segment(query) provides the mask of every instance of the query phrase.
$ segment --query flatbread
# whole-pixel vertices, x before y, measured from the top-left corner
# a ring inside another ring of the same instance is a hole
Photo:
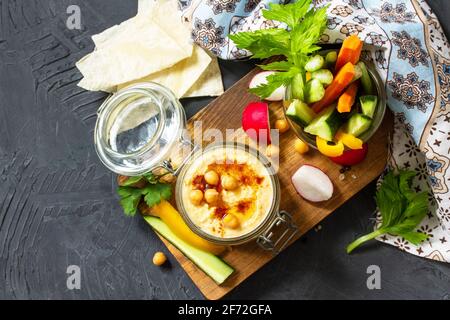
[[[137,16],[123,26],[119,26],[111,30],[107,31],[107,37],[103,36],[96,37],[96,41],[101,45],[94,52],[85,57],[76,64],[84,77],[79,84],[83,88],[94,91],[105,90],[123,83],[131,81],[168,68],[185,59],[192,55],[192,45],[190,50],[186,50],[186,46],[180,45],[180,43],[186,42],[185,38],[175,39],[170,36],[157,24],[141,16]]]
[[[109,91],[118,85],[138,79],[171,67],[179,62],[192,56],[193,46],[189,32],[181,22],[181,17],[175,1],[157,1],[151,10],[144,14],[138,15],[93,37],[96,47],[95,51],[79,61],[77,66],[85,78],[78,84],[83,88],[94,91]]]
[[[159,2],[156,0],[138,0],[138,15],[139,13],[150,12],[155,6],[156,2]]]
[[[118,86],[118,90],[138,82],[149,82],[147,81],[155,82],[170,88],[177,98],[183,97],[197,79],[201,78],[202,74],[204,74],[213,59],[201,48],[195,44],[192,56],[182,61],[170,68],[150,75]]]
[[[138,82],[153,81],[161,84],[171,89],[178,98],[185,97],[212,96],[223,94],[223,87],[217,58],[210,55],[202,48],[193,44],[190,38],[190,30],[183,24],[176,0],[139,0],[139,11],[137,16],[91,37],[96,47],[95,51],[80,60],[77,65],[84,77],[80,82],[79,86],[92,91],[101,91],[112,92]]]
[[[224,91],[222,80],[221,72],[219,66],[217,57],[209,55],[212,59],[207,69],[203,72],[201,76],[190,88],[183,96],[185,98],[192,97],[213,96],[217,96],[221,95]],[[155,7],[157,7],[157,3],[165,0],[138,0],[138,14],[151,15],[157,14]]]
[[[188,91],[183,97],[186,98],[194,97],[211,96],[218,96],[224,93],[224,89],[222,81],[222,77],[217,58],[214,57],[208,67],[202,75]]]

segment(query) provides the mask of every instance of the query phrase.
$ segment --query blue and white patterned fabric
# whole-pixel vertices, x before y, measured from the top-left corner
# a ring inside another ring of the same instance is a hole
[[[315,6],[330,5],[328,12],[328,27],[322,38],[323,43],[339,43],[348,35],[355,34],[365,41],[363,58],[375,65],[386,85],[387,96],[389,106],[396,116],[394,133],[391,146],[390,167],[408,169],[417,171],[414,187],[418,192],[430,186],[430,212],[418,229],[429,236],[428,240],[417,247],[402,238],[387,235],[378,239],[413,254],[435,260],[450,262],[450,48],[445,35],[436,17],[424,0],[313,0]],[[192,38],[199,44],[223,59],[237,59],[249,56],[249,52],[237,49],[226,37],[230,33],[266,28],[283,27],[262,18],[261,9],[266,8],[270,2],[280,3],[280,1],[262,0],[189,0],[180,2],[185,20],[192,23]]]
[[[192,23],[192,37],[194,41],[217,56],[223,59],[237,59],[249,56],[247,51],[240,50],[226,37],[229,33],[279,27],[278,23],[264,19],[261,14],[261,10],[267,8],[269,3],[284,3],[284,1],[264,0],[187,0],[178,2],[183,13],[184,20]]]

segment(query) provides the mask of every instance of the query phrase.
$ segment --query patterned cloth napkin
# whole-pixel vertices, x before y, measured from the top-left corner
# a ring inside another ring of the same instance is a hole
[[[450,77],[450,56],[449,45],[438,20],[425,1],[415,0],[315,0],[313,5],[320,6],[329,4],[328,28],[322,38],[323,43],[338,43],[351,34],[356,34],[367,43],[362,57],[375,65],[386,85],[389,106],[396,116],[389,163],[390,168],[403,168],[417,171],[414,187],[418,192],[428,187],[430,191],[430,211],[418,229],[429,236],[428,240],[417,247],[402,238],[388,235],[380,237],[378,240],[395,246],[404,251],[423,257],[440,261],[450,262]],[[247,57],[249,53],[239,49],[227,38],[227,34],[264,28],[280,27],[276,23],[263,19],[260,9],[267,8],[271,0],[186,0],[179,2],[185,21],[192,24],[192,38],[200,45],[223,59],[236,59]]]

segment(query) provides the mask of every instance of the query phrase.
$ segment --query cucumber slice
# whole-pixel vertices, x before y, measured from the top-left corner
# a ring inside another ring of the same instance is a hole
[[[369,95],[373,95],[375,92],[374,84],[373,83],[370,75],[364,62],[360,61],[357,65],[361,70],[362,71],[361,80],[362,86],[365,93],[365,94]]]
[[[346,129],[345,131],[350,134],[354,135],[356,138],[364,133],[371,127],[372,123],[372,119],[364,115],[358,113],[356,114],[355,114],[348,120]]]
[[[307,103],[314,103],[320,101],[325,95],[325,90],[323,84],[317,79],[310,79],[312,80],[308,81],[305,87],[305,99]]]
[[[304,130],[309,134],[318,136],[323,139],[328,141],[332,141],[337,131],[342,124],[342,120],[340,115],[336,108],[336,105],[332,105],[320,113]]]
[[[320,55],[316,55],[311,58],[308,61],[305,66],[305,70],[309,72],[313,72],[319,70],[323,68],[325,63],[325,59],[321,56]]]
[[[350,112],[345,113],[341,113],[341,118],[342,118],[344,123],[345,123],[355,114],[359,112],[359,107],[356,107],[352,108]]]
[[[301,99],[299,100],[304,101],[304,94],[305,80],[304,75],[303,73],[299,73],[294,76],[291,85],[292,98],[297,99]]]
[[[182,240],[172,232],[169,228],[161,219],[150,216],[144,218],[152,227],[156,231],[176,247],[209,276],[218,284],[222,284],[234,271],[231,267],[218,257],[210,253],[206,252],[194,247]]]
[[[286,112],[286,115],[292,120],[296,123],[303,127],[305,127],[310,123],[311,123],[316,115],[312,109],[305,103],[299,100],[293,100],[293,101],[289,106]]]
[[[312,79],[316,79],[320,81],[323,85],[330,85],[332,82],[334,77],[331,71],[327,69],[322,69],[311,73],[311,75]]]
[[[357,65],[354,65],[354,70],[355,74],[353,78],[352,82],[354,82],[358,80],[362,77],[363,73],[363,71],[361,67]]]
[[[368,95],[366,96],[362,96],[360,97],[360,101],[361,107],[363,114],[372,119],[375,113],[378,101],[378,100],[377,96],[372,95]]]
[[[335,65],[337,60],[338,55],[336,51],[331,51],[326,54],[325,60],[328,66],[330,66],[330,67]]]

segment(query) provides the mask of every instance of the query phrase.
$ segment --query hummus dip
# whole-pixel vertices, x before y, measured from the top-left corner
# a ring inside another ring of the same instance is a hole
[[[274,188],[269,171],[258,159],[255,155],[234,146],[213,148],[206,151],[192,162],[186,172],[181,189],[181,199],[186,213],[192,222],[205,233],[220,238],[237,238],[248,234],[260,226],[270,212],[274,198]],[[215,201],[208,201],[209,194],[215,195]],[[216,178],[212,185],[207,182],[211,180],[211,175]],[[204,198],[193,200],[193,194]],[[230,187],[229,179],[233,182]]]

